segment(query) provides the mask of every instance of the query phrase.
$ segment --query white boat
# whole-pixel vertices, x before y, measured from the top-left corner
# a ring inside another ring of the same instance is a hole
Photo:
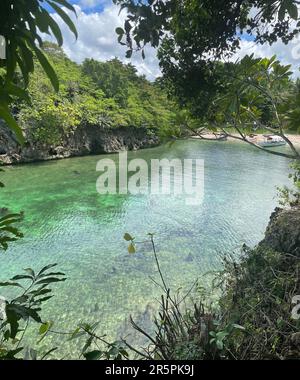
[[[265,139],[257,144],[263,147],[268,147],[266,148],[272,147],[283,146],[287,144],[285,140],[279,136],[273,135],[265,135],[264,138]]]

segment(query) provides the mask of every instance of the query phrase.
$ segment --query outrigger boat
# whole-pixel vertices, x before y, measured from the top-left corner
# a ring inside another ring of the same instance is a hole
[[[287,144],[285,140],[281,137],[276,135],[264,135],[264,140],[258,143],[258,145],[268,148],[280,146],[283,146]]]

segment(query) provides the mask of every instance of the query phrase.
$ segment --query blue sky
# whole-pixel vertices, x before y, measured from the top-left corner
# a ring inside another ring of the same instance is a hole
[[[79,38],[76,42],[74,37],[62,21],[58,15],[53,12],[52,15],[60,26],[63,34],[64,40],[63,48],[68,56],[73,60],[79,63],[86,58],[93,58],[101,61],[105,61],[116,57],[125,63],[130,62],[136,66],[139,74],[145,75],[149,80],[154,80],[160,73],[158,62],[155,49],[147,46],[146,53],[146,60],[142,60],[141,53],[134,54],[131,60],[125,58],[127,48],[118,43],[115,31],[116,27],[123,26],[125,17],[125,12],[119,14],[119,7],[113,4],[113,0],[68,0],[76,7],[77,19],[71,11],[65,10],[73,20],[78,31]],[[52,38],[45,36],[46,40]]]
[[[71,11],[67,11],[73,19],[78,31],[79,37],[76,42],[73,36],[57,14],[52,14],[61,27],[64,38],[64,43],[63,47],[67,55],[73,60],[79,63],[86,58],[93,58],[101,61],[105,61],[117,57],[125,63],[131,62],[136,66],[139,73],[146,75],[148,79],[153,80],[161,74],[156,56],[156,51],[150,47],[146,47],[146,59],[143,60],[140,53],[135,53],[130,61],[125,58],[126,48],[118,43],[115,28],[123,25],[125,17],[125,12],[119,13],[119,7],[113,4],[112,0],[68,0],[75,6],[78,16],[76,19]],[[235,60],[242,57],[247,54],[253,54],[259,57],[272,57],[274,54],[286,64],[291,63],[295,73],[299,73],[298,68],[300,64],[300,37],[296,39],[292,44],[285,45],[281,42],[274,43],[272,46],[268,45],[260,45],[253,43],[253,37],[243,35],[241,43],[241,48],[231,60]]]
[[[103,8],[112,2],[108,0],[71,0],[70,2],[75,5],[79,5],[83,11],[88,14],[90,13],[101,12],[105,9]]]
[[[112,3],[112,0],[69,0],[69,2],[73,5],[77,5],[87,14],[98,12],[100,13],[103,12],[104,8],[108,6]],[[44,4],[45,8],[53,12],[53,10],[48,4]]]

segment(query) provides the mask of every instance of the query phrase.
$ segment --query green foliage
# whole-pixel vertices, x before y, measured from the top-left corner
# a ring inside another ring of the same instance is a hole
[[[292,9],[296,6],[294,1],[252,1],[248,2],[222,1],[201,1],[197,0],[187,1],[168,0],[168,1],[157,0],[140,3],[133,0],[114,0],[114,2],[127,10],[128,16],[124,24],[124,29],[120,28],[116,29],[119,41],[126,44],[131,52],[133,49],[143,50],[144,44],[148,43],[155,47],[161,46],[159,57],[161,66],[166,77],[174,82],[181,75],[187,80],[186,86],[190,85],[190,77],[196,78],[196,72],[199,79],[204,77],[211,68],[210,63],[221,57],[227,56],[238,49],[241,38],[243,32],[254,36],[259,43],[272,42],[280,38],[286,42],[292,38],[297,32],[297,27],[292,33],[286,20],[288,16],[284,13],[282,19],[278,20],[272,31],[265,28],[275,21],[278,9],[289,9],[291,18],[297,18]],[[260,12],[257,16],[253,15],[252,6],[259,8]],[[237,28],[241,30],[241,34],[236,33]]]
[[[130,242],[129,246],[128,244],[128,251],[131,255],[132,254],[136,253],[136,249],[134,240],[136,239],[134,238],[130,235],[131,234],[125,233],[124,238],[125,241]]]
[[[293,347],[293,337],[298,334],[300,326],[299,321],[292,318],[292,302],[294,296],[300,293],[298,275],[300,269],[299,256],[282,252],[276,252],[262,244],[252,250],[244,246],[242,258],[238,262],[228,255],[224,259],[224,269],[216,274],[211,292],[215,289],[222,292],[217,305],[213,305],[201,291],[201,303],[197,302],[193,306],[186,301],[194,287],[184,294],[174,293],[168,287],[161,272],[153,238],[153,234],[149,234],[158,271],[160,275],[161,284],[154,281],[164,291],[161,297],[159,315],[154,319],[155,335],[151,336],[131,319],[132,326],[150,341],[150,345],[142,350],[127,346],[141,357],[147,359],[178,360],[227,360],[280,359],[299,358],[299,347]],[[128,242],[136,240],[129,234],[125,234],[124,239]]]
[[[292,179],[293,185],[292,187],[288,187],[286,186],[282,188],[278,188],[279,201],[282,206],[295,206],[300,204],[300,164],[297,162],[291,165],[293,172],[289,176],[290,179]]]
[[[0,207],[0,251],[2,250],[7,251],[9,243],[17,240],[23,237],[23,235],[18,228],[19,224],[23,219],[23,213],[8,213],[8,210],[4,208],[2,210]],[[0,188],[3,188],[5,185],[0,181]],[[4,171],[0,166],[0,172]]]
[[[237,323],[245,328],[246,332],[230,337],[227,342],[228,354],[240,359],[281,359],[293,357],[291,341],[291,336],[299,331],[299,321],[293,320],[291,313],[293,296],[299,294],[300,288],[297,274],[299,270],[299,257],[289,254],[275,252],[266,247],[261,246],[253,250],[245,248],[244,256],[239,263],[226,258],[224,271],[219,277],[219,287],[223,284],[224,294],[220,300],[220,309],[223,315],[223,325],[229,322]]]
[[[108,98],[113,98],[120,106],[125,108],[128,104],[129,91],[130,81],[137,79],[136,74],[136,69],[131,65],[124,65],[116,58],[108,62],[98,62],[92,59],[88,59],[84,61],[83,66],[83,72],[92,78],[96,84],[104,93]]]
[[[252,144],[259,148],[274,154],[298,160],[300,159],[300,154],[285,134],[290,125],[289,120],[291,112],[291,97],[295,90],[295,85],[291,78],[290,65],[282,66],[275,56],[269,59],[267,58],[255,58],[251,55],[243,58],[239,63],[234,65],[228,73],[224,75],[227,82],[226,86],[214,98],[203,120],[214,127],[219,128],[224,134]],[[290,153],[276,152],[268,150],[249,140],[248,136],[256,132],[258,128],[266,133],[279,136],[287,142],[290,149]],[[235,130],[237,136],[232,135],[231,130]]]
[[[252,67],[248,67],[241,79],[242,71],[246,64],[246,59],[236,65],[232,63],[223,63],[239,49],[241,40],[247,35],[251,36],[255,42],[263,44],[281,40],[286,44],[294,38],[299,31],[300,23],[290,23],[298,20],[298,2],[294,0],[254,0],[250,1],[200,0],[154,0],[143,2],[132,0],[113,0],[116,4],[128,12],[123,28],[117,27],[116,32],[120,43],[128,46],[127,56],[131,56],[132,52],[136,50],[144,52],[144,47],[147,43],[154,47],[159,47],[158,58],[163,74],[163,82],[171,96],[177,100],[181,108],[187,108],[194,117],[198,118],[202,128],[208,110],[218,124],[224,121],[223,109],[218,108],[220,97],[227,103],[227,111],[231,109],[230,129],[239,117],[240,123],[236,127],[243,126],[244,118],[248,131],[256,118],[267,127],[275,123],[275,130],[279,121],[275,118],[273,106],[282,107],[281,123],[284,118],[284,126],[297,130],[299,126],[299,100],[295,95],[295,90],[287,77],[288,67],[281,66],[275,59],[263,59]],[[268,69],[272,72],[272,80],[267,81]],[[204,126],[212,129],[216,126],[208,123]],[[284,96],[289,97],[289,101],[280,102]],[[254,81],[252,77],[252,69],[256,69]],[[275,92],[276,96],[271,99],[269,95]],[[259,72],[265,71],[260,79]],[[232,78],[233,74],[239,78]],[[289,108],[283,108],[289,104]]]
[[[290,20],[298,20],[297,1],[293,0],[255,0],[245,1],[223,0],[151,0],[145,1],[125,0],[112,0],[123,9],[127,10],[127,17],[122,28],[118,27],[116,31],[119,43],[126,45],[128,49],[126,56],[130,58],[134,50],[140,50],[144,53],[144,47],[147,43],[156,48],[161,46],[160,62],[163,72],[168,78],[172,79],[180,73],[188,79],[195,70],[222,57],[227,58],[239,48],[241,39],[245,34],[251,36],[259,43],[273,43],[279,39],[286,43],[292,39],[299,32],[299,24],[291,26]],[[190,85],[188,80],[186,86]]]
[[[53,324],[52,322],[46,322],[42,320],[41,313],[43,304],[52,297],[52,292],[51,285],[66,280],[64,273],[60,272],[53,272],[53,268],[58,264],[52,264],[44,267],[36,274],[32,268],[24,269],[24,273],[15,276],[6,282],[0,282],[0,288],[15,288],[20,289],[20,293],[14,298],[5,302],[5,309],[6,319],[0,321],[0,360],[20,358],[21,353],[24,349],[23,344],[24,338],[30,323],[37,323],[39,326],[39,333],[42,337],[40,340],[48,333]],[[51,349],[49,352],[41,354],[43,358],[49,355],[55,349]],[[36,352],[32,349],[33,358],[36,358]]]
[[[268,127],[279,130],[283,122],[283,118],[278,109],[284,105],[293,88],[293,84],[291,77],[290,65],[286,66],[281,65],[274,55],[272,58],[256,59],[252,55],[244,57],[237,65],[233,65],[230,73],[226,77],[227,85],[225,90],[215,98],[209,113],[211,120],[224,125],[228,123],[232,126],[236,125],[244,131],[249,132],[253,131],[253,125],[256,121],[257,126]]]
[[[0,218],[0,250],[7,250],[8,248],[8,243],[14,241],[18,240],[19,238],[23,237],[23,235],[16,226],[23,218],[23,213],[18,213],[20,214],[7,214],[1,217]]]
[[[71,339],[75,339],[82,336],[86,337],[85,343],[81,351],[81,355],[87,360],[119,360],[128,359],[129,355],[126,349],[124,342],[118,341],[110,343],[105,340],[105,336],[98,336],[96,332],[99,323],[90,324],[88,323],[81,323],[72,334]]]
[[[92,60],[86,60],[83,64],[83,72],[91,78],[97,87],[102,90],[106,98],[114,101],[115,107],[109,115],[112,124],[138,127],[143,126],[150,128],[157,128],[162,133],[172,124],[176,113],[176,109],[175,104],[168,100],[166,94],[158,85],[152,84],[146,80],[144,76],[138,77],[135,67],[130,64],[124,65],[117,58],[107,62],[99,62]]]
[[[53,90],[51,84],[40,66],[36,66],[35,72],[31,77],[29,88],[31,103],[21,102],[16,102],[12,105],[16,111],[19,122],[26,134],[27,140],[34,144],[59,145],[64,138],[73,134],[77,128],[84,128],[90,126],[113,128],[123,126],[146,127],[150,130],[154,128],[162,135],[166,135],[176,128],[174,124],[176,117],[176,107],[167,97],[158,84],[152,84],[143,77],[137,76],[135,68],[131,65],[125,65],[116,59],[106,62],[99,62],[92,60],[86,60],[81,67],[67,58],[61,48],[54,44],[46,42],[43,48],[46,55],[57,73],[60,83],[60,89],[58,93]]]
[[[286,122],[288,129],[297,133],[300,133],[300,83],[299,79],[298,79],[292,89],[283,108],[283,110],[285,113],[285,124]]]
[[[20,128],[9,111],[9,105],[13,102],[15,98],[23,99],[27,99],[27,95],[25,91],[29,83],[29,74],[33,73],[36,61],[38,61],[49,79],[54,89],[58,92],[59,86],[58,78],[55,71],[41,48],[43,44],[40,33],[52,34],[56,39],[61,47],[63,39],[59,26],[49,12],[45,9],[43,0],[30,0],[26,1],[2,0],[0,6],[0,34],[6,39],[6,59],[0,61],[0,116],[15,133],[17,138],[20,143],[24,143],[24,139]],[[67,0],[46,0],[45,2],[55,10],[77,39],[77,31],[70,17],[60,6],[64,6],[70,11],[76,14],[74,7]],[[22,77],[22,82],[16,86],[14,81],[17,68],[20,70]]]

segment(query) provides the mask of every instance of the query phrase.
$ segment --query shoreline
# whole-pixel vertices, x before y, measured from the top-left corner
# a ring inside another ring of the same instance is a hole
[[[60,141],[55,143],[29,142],[27,145],[21,146],[14,140],[11,133],[1,134],[1,128],[0,132],[0,164],[4,166],[32,163],[46,161],[57,160],[74,157],[82,157],[92,155],[108,154],[117,153],[124,150],[132,151],[154,147],[160,145],[160,138],[145,128],[125,127],[120,127],[111,129],[107,128],[102,128],[91,125],[85,128],[79,128],[71,135],[64,136]]]
[[[285,136],[294,144],[296,145],[300,145],[300,134],[286,134]],[[214,141],[215,136],[212,134],[206,134],[202,136],[204,137],[203,141]],[[257,134],[256,137],[256,141],[254,142],[260,142],[264,140],[264,135],[262,134]],[[229,136],[228,138],[227,136],[227,140],[223,140],[223,142],[229,141],[234,142],[244,142],[240,140],[239,140]],[[202,140],[200,136],[195,135],[190,137],[192,138],[190,139],[195,139]],[[233,136],[235,136],[239,137],[239,134],[235,133],[232,133]],[[222,140],[219,141],[222,142]]]
[[[28,160],[12,161],[5,159],[9,155],[0,155],[0,162],[3,167],[8,166],[16,166],[43,162],[52,161],[62,160],[68,158],[83,157],[102,154],[116,154],[124,149],[122,149],[118,149],[114,150],[98,152],[86,152],[76,153],[64,155],[56,155],[52,157],[44,157],[32,158]],[[205,134],[203,139],[199,136],[195,135],[193,136],[189,136],[188,139],[215,142],[225,142],[246,143],[242,141],[232,137],[228,137],[227,140],[222,140],[218,141],[213,134]],[[135,147],[132,149],[125,149],[128,151],[132,151],[155,148],[156,147],[165,144],[161,141],[156,141],[156,143],[150,144],[140,144],[143,146]],[[296,146],[300,148],[300,134],[286,134],[286,137]],[[256,134],[256,142],[261,142],[264,138],[264,134]],[[236,133],[232,133],[233,136],[240,136]],[[177,140],[181,140],[180,138]]]

